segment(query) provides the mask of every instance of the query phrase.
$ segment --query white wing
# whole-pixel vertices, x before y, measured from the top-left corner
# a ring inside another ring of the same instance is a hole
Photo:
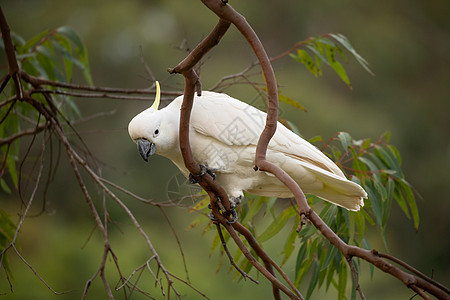
[[[263,130],[266,118],[266,114],[252,106],[226,95],[212,92],[203,92],[203,96],[195,98],[192,120],[192,126],[194,130],[202,134],[216,139],[227,145],[245,146],[257,144],[260,135]],[[276,133],[269,144],[268,149],[276,152],[280,152],[294,159],[302,161],[306,164],[311,164],[341,176],[344,176],[339,168],[318,149],[288,129],[280,123],[278,123]]]
[[[281,167],[292,176],[306,192],[314,194],[326,200],[349,209],[358,210],[363,203],[362,198],[366,197],[365,191],[358,185],[346,179],[343,173],[330,159],[314,146],[297,135],[278,122],[276,132],[268,146],[267,158]],[[226,95],[212,92],[203,92],[202,96],[195,99],[191,120],[192,129],[200,134],[229,146],[256,146],[260,135],[264,128],[266,117],[265,113],[245,103]]]

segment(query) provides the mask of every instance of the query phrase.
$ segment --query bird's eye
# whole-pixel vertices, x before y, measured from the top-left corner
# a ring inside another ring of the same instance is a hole
[[[157,136],[159,133],[159,129],[156,129],[154,132],[154,136]]]

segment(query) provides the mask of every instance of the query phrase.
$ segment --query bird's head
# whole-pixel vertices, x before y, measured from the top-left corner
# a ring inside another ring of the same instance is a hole
[[[134,117],[130,122],[128,126],[128,131],[131,138],[137,145],[140,154],[145,161],[148,161],[148,157],[155,153],[163,155],[173,150],[172,148],[177,145],[177,127],[176,120],[170,117],[171,115],[166,113],[164,109],[158,110],[160,99],[160,87],[158,82],[156,82],[156,87],[157,91],[155,101],[151,107],[143,111]]]

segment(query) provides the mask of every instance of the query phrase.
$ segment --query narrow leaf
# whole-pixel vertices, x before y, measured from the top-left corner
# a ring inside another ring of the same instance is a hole
[[[23,46],[18,49],[17,49],[19,53],[23,53],[28,52],[31,48],[36,46],[43,38],[49,34],[49,30],[46,30],[36,35],[27,41]]]
[[[307,111],[306,108],[293,99],[288,97],[284,95],[279,94],[278,97],[279,101],[283,102],[284,103],[288,104],[305,112]]]
[[[339,132],[338,136],[337,136],[341,143],[343,148],[346,150],[351,144],[352,139],[349,133],[345,132]]]
[[[366,71],[372,75],[374,75],[374,73],[370,70],[368,62],[359,54],[356,51],[345,36],[341,34],[329,34],[335,39],[342,45],[351,53],[352,53],[357,60],[363,67]]]
[[[337,61],[335,56],[336,48],[333,47],[328,45],[325,45],[327,59],[330,65],[342,80],[348,85],[351,90],[352,86],[345,70],[341,64]]]
[[[330,244],[327,250],[327,252],[323,262],[320,267],[320,269],[321,271],[328,268],[330,264],[338,253],[339,253],[338,249],[334,246]]]
[[[347,281],[347,265],[345,261],[343,260],[342,260],[340,268],[338,272],[339,276],[338,285],[338,299],[341,300],[345,298],[345,294]]]
[[[420,222],[418,208],[416,203],[415,198],[410,185],[404,180],[400,180],[400,186],[403,194],[410,208],[414,223],[414,226],[417,232],[418,229],[419,223],[419,220]]]
[[[318,282],[319,276],[319,263],[316,261],[315,260],[312,266],[313,272],[310,283],[308,288],[307,293],[305,298],[308,299],[310,298]]]
[[[283,211],[266,229],[258,238],[258,241],[262,243],[268,240],[278,233],[284,226],[289,219],[296,214],[295,210],[290,207],[289,208]]]

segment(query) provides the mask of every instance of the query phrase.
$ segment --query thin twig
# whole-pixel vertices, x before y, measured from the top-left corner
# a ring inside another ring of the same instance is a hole
[[[158,206],[158,207],[164,216],[170,227],[173,235],[174,235],[175,238],[181,255],[185,272],[187,281],[188,282],[190,283],[189,274],[188,270],[184,253],[183,249],[181,245],[180,239],[179,239],[175,229],[173,226],[172,222],[171,222],[169,217],[162,206]]]
[[[96,92],[103,93],[131,94],[145,94],[154,95],[156,89],[127,89],[104,87],[90,86],[84,85],[72,84],[54,81],[32,76],[25,72],[21,70],[20,75],[24,80],[28,82],[34,86],[51,86],[58,87],[71,90],[76,90]],[[182,94],[178,91],[161,91],[161,96],[178,96]]]
[[[362,300],[365,300],[366,298],[359,284],[358,275],[355,265],[351,257],[347,258],[347,260],[350,267],[355,288],[359,293],[360,296]]]
[[[397,258],[388,254],[381,253],[377,251],[373,251],[377,256],[388,259],[388,260],[392,261],[425,280],[438,287],[447,293],[450,294],[450,289],[440,283],[436,281],[419,271],[408,264]]]
[[[6,138],[4,138],[0,139],[0,147],[4,145],[5,144],[9,144],[15,141],[16,140],[28,135],[35,135],[40,132],[46,128],[47,128],[48,124],[44,123],[39,125],[35,128],[25,130],[12,135]]]
[[[214,223],[216,226],[218,234],[222,244],[223,248],[229,259],[231,265],[243,276],[244,280],[248,278],[252,281],[257,284],[259,284],[259,282],[253,278],[241,269],[235,262],[233,258],[233,257],[229,251],[225,240],[219,223]]]

